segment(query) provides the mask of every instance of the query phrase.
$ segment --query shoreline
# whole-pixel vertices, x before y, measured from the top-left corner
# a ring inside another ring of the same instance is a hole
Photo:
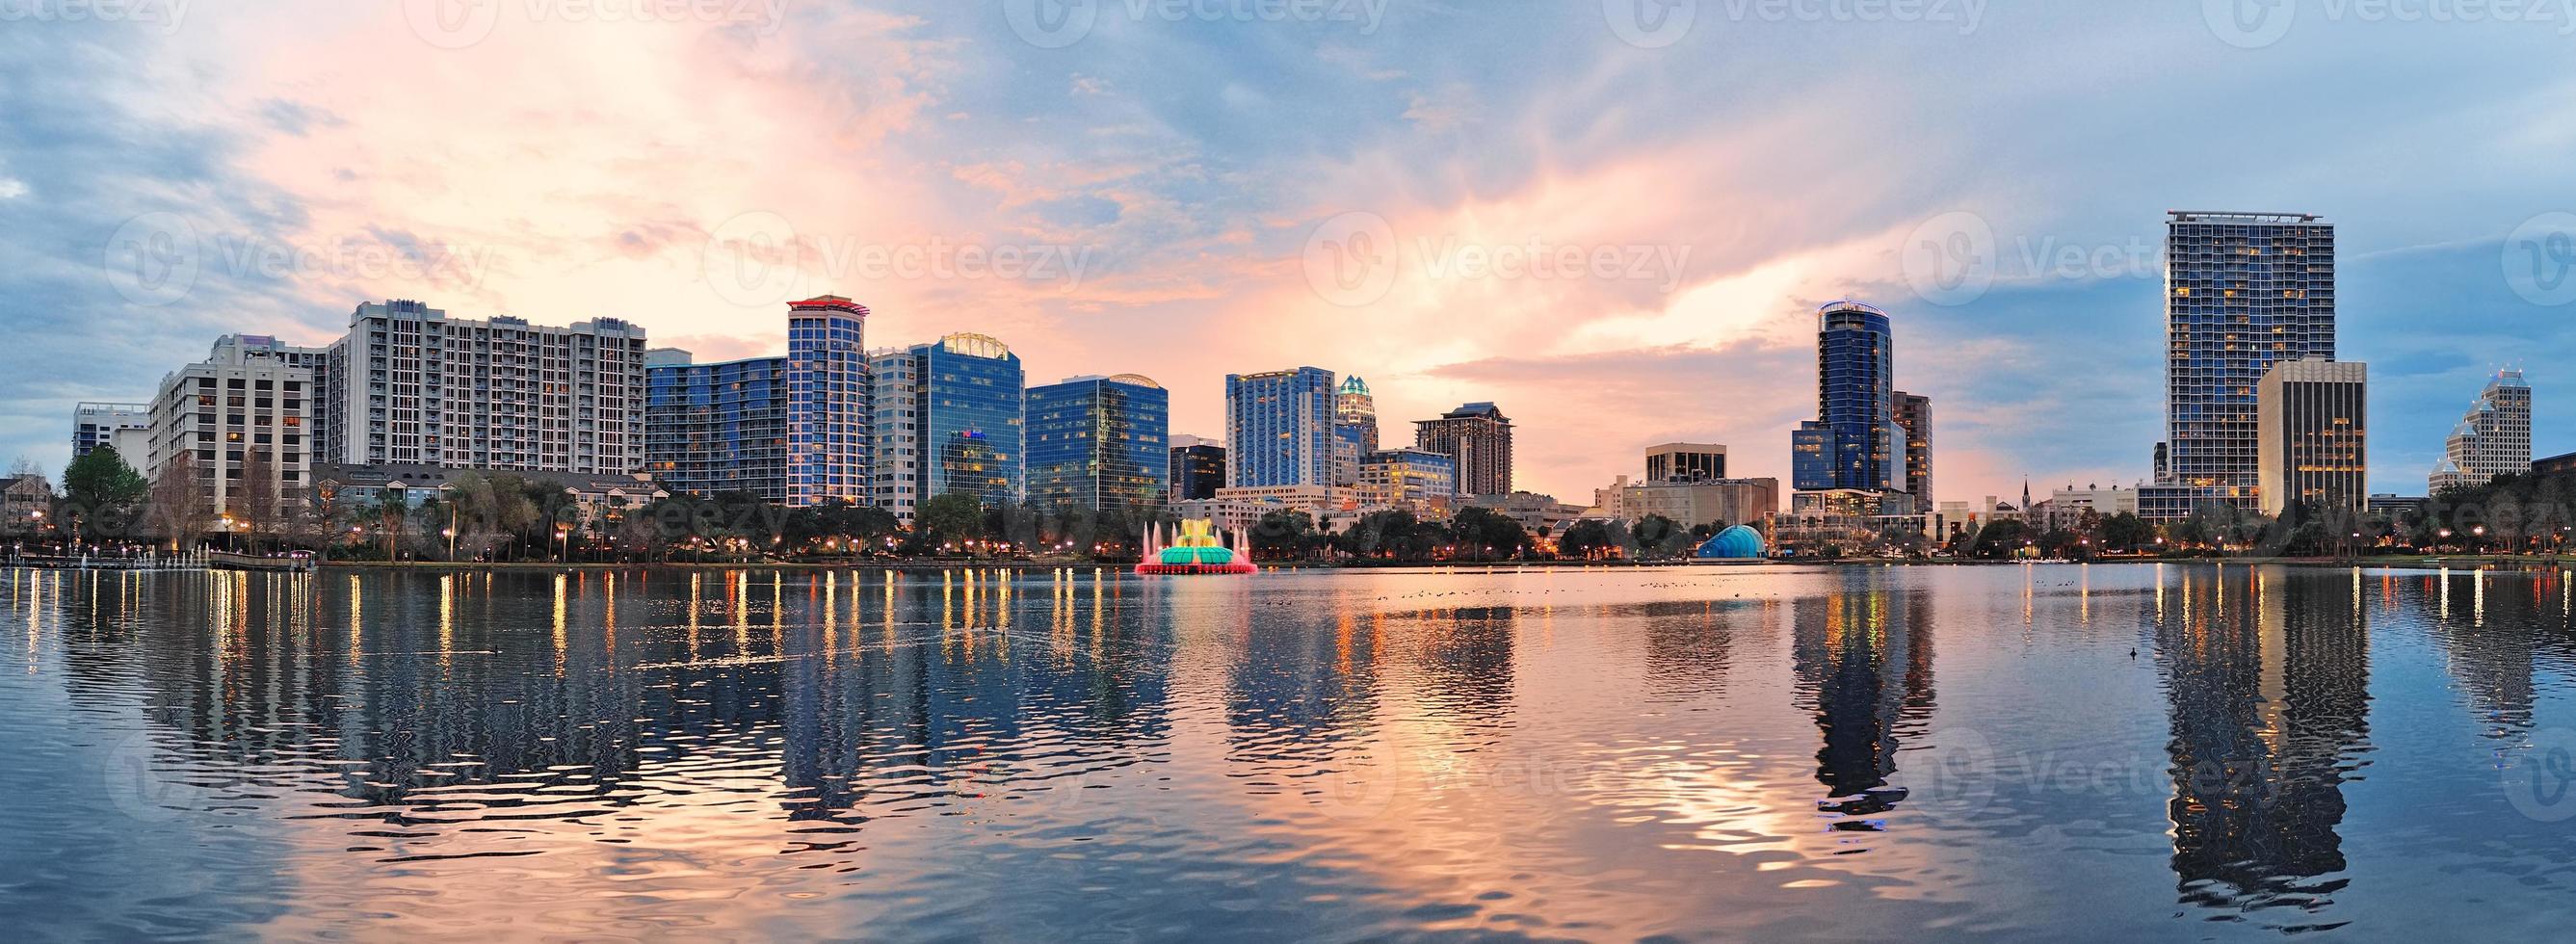
[[[2366,568],[2427,571],[2496,569],[2524,571],[2576,569],[2576,555],[2552,556],[2451,555],[2447,556],[2394,555],[2358,558],[2236,557],[2124,557],[2080,561],[2058,560],[1929,560],[1785,559],[1717,565],[1686,562],[1551,561],[1346,565],[1298,562],[1262,565],[1263,572],[1491,572],[1571,570],[1702,570],[1717,572],[1770,567],[1985,567],[2042,564],[2124,565],[2145,564],[2268,566],[2316,568]],[[963,569],[1025,571],[1090,570],[1123,573],[1133,572],[1134,563],[946,560],[941,561],[869,562],[433,562],[331,561],[321,563],[317,570],[456,573],[593,572],[644,570],[754,570],[832,572],[937,572]]]

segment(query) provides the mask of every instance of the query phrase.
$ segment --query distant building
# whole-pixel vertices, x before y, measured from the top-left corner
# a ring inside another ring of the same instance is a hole
[[[1342,379],[1335,396],[1335,433],[1340,443],[1336,448],[1337,464],[1337,484],[1345,486],[1356,485],[1359,473],[1357,466],[1364,457],[1379,450],[1379,428],[1372,394],[1362,377],[1353,376]]]
[[[871,474],[873,502],[907,525],[913,521],[914,511],[922,498],[920,436],[921,401],[920,365],[910,349],[890,349],[870,352],[868,356],[872,411]]]
[[[1169,471],[1170,475],[1169,493],[1173,502],[1213,500],[1218,489],[1225,488],[1227,456],[1224,444],[1195,436],[1175,435],[1171,438]]]
[[[2137,488],[2105,487],[2089,484],[2080,490],[2070,484],[2063,488],[2053,490],[2049,498],[2024,510],[2034,525],[2043,531],[2062,529],[2072,530],[2080,525],[2086,512],[2105,519],[2125,513],[2134,515],[2140,512],[2140,493]]]
[[[743,491],[789,507],[871,502],[869,437],[871,392],[863,341],[866,308],[836,295],[790,304],[787,355],[708,364],[688,363],[687,353],[661,348],[647,354],[646,470],[673,489],[701,495]]]
[[[2564,474],[2576,471],[2576,453],[2569,453],[2535,460],[2531,463],[2529,471],[2533,474]]]
[[[2360,363],[2304,359],[2277,362],[2258,385],[2258,462],[2261,507],[2265,514],[2279,515],[2297,503],[2319,510],[2363,510],[2367,501],[2365,396],[2366,366]]]
[[[2523,474],[2532,469],[2531,448],[2532,392],[2520,370],[2506,370],[2495,373],[2445,442],[2445,458],[2428,479],[2428,493],[2436,494],[2447,488],[2481,486],[2498,475]]]
[[[1854,301],[1840,301],[1823,306],[1818,313],[1818,419],[1802,423],[1792,436],[1793,485],[1800,491],[1866,490],[1883,492],[1897,489],[1903,474],[1901,437],[1895,418],[1893,340],[1889,317],[1877,308]]]
[[[501,316],[486,320],[452,318],[415,300],[360,304],[352,314],[348,333],[319,357],[321,455],[342,464],[425,464],[472,468],[616,474],[630,473],[644,466],[645,330],[621,319],[599,318],[562,327],[536,326],[521,318]],[[280,350],[280,360],[293,360],[296,350]]]
[[[2409,497],[2383,493],[2370,495],[2365,508],[2368,514],[2392,519],[2405,514],[2422,512],[2429,503],[2429,498],[2422,496]]]
[[[1167,501],[1172,453],[1168,441],[1169,394],[1163,387],[1142,375],[1124,374],[1111,377],[1074,377],[1057,384],[1033,387],[1027,391],[1025,429],[1028,503],[1043,509],[1079,508],[1141,514],[1159,510]]]
[[[2167,345],[2164,460],[2154,493],[2142,498],[2156,517],[2181,517],[2203,500],[2223,501],[2245,510],[2261,507],[2256,390],[2276,362],[2335,358],[2335,228],[2311,214],[2175,211],[2167,219],[2166,266]]]
[[[1331,487],[1337,479],[1336,386],[1333,373],[1312,366],[1294,369],[1227,377],[1228,441],[1228,485],[1232,488],[1262,488],[1304,486]]]
[[[1486,509],[1516,521],[1537,540],[1553,540],[1570,523],[1585,516],[1588,509],[1563,503],[1553,496],[1523,491],[1497,496],[1478,496],[1467,499],[1468,506]]]
[[[72,441],[74,458],[85,456],[100,446],[112,445],[117,431],[127,429],[148,429],[151,424],[151,404],[83,402],[75,406]],[[129,465],[143,462],[143,456],[128,455],[123,457]]]
[[[1363,460],[1358,495],[1361,505],[1401,509],[1427,519],[1446,519],[1451,513],[1456,494],[1456,464],[1448,454],[1419,449],[1399,448],[1369,453]]]
[[[1448,454],[1456,462],[1459,494],[1470,496],[1506,495],[1513,491],[1513,424],[1492,402],[1467,403],[1435,420],[1417,421],[1417,448]]]
[[[45,476],[31,474],[0,478],[0,535],[21,539],[35,537],[44,527],[44,517],[52,503],[54,492]]]
[[[1632,524],[1657,514],[1684,526],[1748,524],[1762,529],[1779,512],[1780,482],[1775,478],[1699,480],[1679,479],[1646,482],[1624,486],[1614,514]]]
[[[985,335],[959,333],[897,353],[883,352],[870,356],[872,365],[896,378],[892,382],[880,381],[879,396],[911,396],[910,416],[892,418],[910,433],[885,460],[911,469],[910,502],[887,506],[905,521],[918,503],[952,492],[971,494],[987,506],[1019,500],[1024,488],[1024,375],[1020,360],[1003,342]],[[881,465],[877,483],[881,497],[886,491],[886,469]],[[907,362],[899,366],[888,362],[899,357]],[[909,392],[894,388],[908,384]]]
[[[1678,479],[1722,479],[1727,477],[1727,446],[1720,444],[1686,443],[1667,443],[1648,447],[1645,456],[1645,477],[1647,481],[1660,482]]]
[[[274,527],[277,515],[302,503],[309,488],[314,443],[310,433],[314,387],[312,369],[296,365],[271,347],[230,335],[217,341],[206,361],[182,367],[164,378],[152,405],[152,440],[148,456],[127,461],[150,478],[176,462],[183,465],[169,474],[192,477],[206,513],[270,519],[259,524]]]
[[[1929,510],[1936,500],[1933,491],[1933,416],[1930,398],[1898,391],[1892,394],[1903,451],[1903,490],[1915,498],[1914,505],[1919,510]]]

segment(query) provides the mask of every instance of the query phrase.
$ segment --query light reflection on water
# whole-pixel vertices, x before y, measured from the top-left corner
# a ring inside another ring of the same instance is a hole
[[[2568,581],[2560,575],[2130,566],[1315,574],[1142,581],[1112,572],[649,571],[503,574],[137,575],[0,572],[0,717],[10,829],[0,833],[0,905],[37,936],[443,934],[875,938],[1514,935],[1581,938],[1920,935],[2275,938],[2299,930],[2385,936],[2439,914],[2507,933],[2563,927],[2576,880]]]

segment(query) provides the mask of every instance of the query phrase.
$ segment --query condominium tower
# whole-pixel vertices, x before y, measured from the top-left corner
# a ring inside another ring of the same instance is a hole
[[[1448,454],[1454,461],[1457,493],[1464,496],[1502,496],[1513,492],[1513,424],[1493,402],[1467,403],[1435,420],[1417,421],[1416,448]]]
[[[870,451],[871,391],[863,340],[867,308],[840,296],[825,296],[790,304],[787,355],[705,364],[692,363],[685,352],[657,350],[648,353],[645,435],[646,469],[671,489],[701,494],[745,492],[795,508],[842,502],[861,505],[872,500]]]
[[[1317,367],[1227,376],[1228,485],[1232,487],[1332,486],[1337,478],[1336,389],[1334,373]]]
[[[2428,495],[2447,488],[2480,486],[2499,475],[2529,473],[2531,466],[2532,392],[2520,370],[2505,370],[2495,373],[2446,441],[2444,460],[2428,479]]]
[[[411,464],[523,471],[626,474],[644,465],[645,330],[615,318],[599,318],[563,327],[537,326],[516,317],[455,318],[415,300],[360,304],[352,314],[349,332],[328,350],[322,401],[323,458],[349,465]]]
[[[2198,501],[2217,500],[2248,509],[2261,507],[2256,389],[2275,363],[2286,361],[2335,359],[2335,227],[2310,214],[2175,211],[2167,219],[2165,302],[2167,342],[2164,457],[2156,494],[2142,497],[2148,517],[2174,517]]]
[[[1792,436],[1793,487],[1802,491],[1854,490],[1880,492],[1895,491],[1903,476],[1902,434],[1895,419],[1893,338],[1889,317],[1876,307],[1853,301],[1839,301],[1821,307],[1818,313],[1818,419],[1803,422]]]

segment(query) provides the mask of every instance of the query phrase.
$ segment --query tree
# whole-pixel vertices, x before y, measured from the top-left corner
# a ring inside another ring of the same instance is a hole
[[[1251,538],[1252,548],[1256,555],[1273,560],[1285,558],[1303,559],[1328,540],[1317,531],[1311,515],[1302,510],[1280,509],[1265,513],[1255,526]]]
[[[1630,532],[1641,558],[1649,559],[1670,556],[1688,552],[1690,533],[1671,519],[1659,514],[1648,514],[1639,520]]]
[[[2155,537],[2154,526],[2146,522],[2134,513],[2124,511],[2103,520],[2100,531],[2103,543],[2107,549],[2127,551],[2152,543]]]
[[[196,454],[191,450],[181,450],[157,470],[147,495],[157,535],[169,540],[172,551],[194,548],[209,529],[213,517],[211,507],[199,478]]]
[[[915,513],[915,538],[933,552],[943,549],[952,542],[961,542],[980,537],[985,523],[985,512],[981,502],[973,495],[961,492],[947,492],[921,503]]]
[[[140,506],[149,497],[150,483],[123,460],[112,446],[101,445],[70,463],[63,475],[64,495],[58,510],[58,520],[69,520],[77,538],[108,538],[129,525]]]
[[[1450,527],[1456,542],[1463,545],[1479,559],[1510,559],[1523,555],[1533,548],[1535,542],[1519,521],[1487,508],[1471,507],[1458,511],[1451,520]]]
[[[1588,519],[1572,524],[1558,542],[1559,556],[1588,560],[1604,559],[1613,556],[1628,546],[1631,538],[1623,521]]]
[[[2002,519],[1989,522],[1977,532],[1970,555],[1983,559],[2000,559],[2008,557],[2020,551],[2030,539],[2028,529],[2024,522],[2014,519]]]

